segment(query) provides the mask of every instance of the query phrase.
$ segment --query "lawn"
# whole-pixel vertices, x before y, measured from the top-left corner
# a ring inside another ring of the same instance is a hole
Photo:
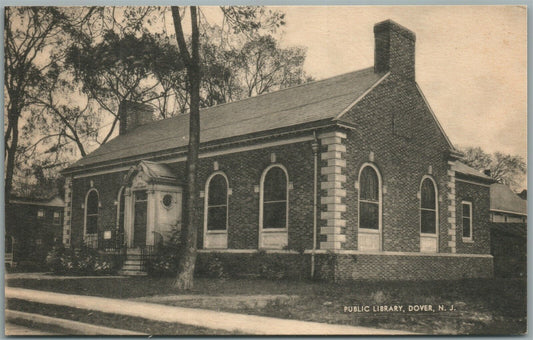
[[[158,279],[143,277],[130,278],[74,279],[65,280],[7,279],[7,286],[20,287],[66,293],[117,298],[133,298],[156,303],[202,308],[302,320],[413,331],[428,334],[522,334],[526,332],[527,308],[526,294],[527,288],[525,279],[491,279],[444,281],[363,281],[341,284],[298,281],[274,281],[254,279],[196,279],[194,290],[185,293],[177,291],[172,285],[172,279]],[[404,310],[398,312],[372,312],[373,306],[389,306],[402,305]],[[408,312],[408,305],[432,305],[434,311]],[[369,306],[370,312],[347,312],[351,306]],[[265,294],[273,297],[259,304],[255,299]],[[438,312],[438,305],[443,305],[448,310]],[[449,310],[453,304],[454,310]]]

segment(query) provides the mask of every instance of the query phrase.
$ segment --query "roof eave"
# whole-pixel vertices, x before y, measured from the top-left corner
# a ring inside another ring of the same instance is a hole
[[[331,127],[356,128],[350,123],[333,121],[329,118],[306,123],[268,131],[263,131],[250,134],[201,143],[200,148],[200,153],[205,150],[221,147],[225,147],[240,143],[266,139],[281,135],[297,134],[302,132],[309,131]],[[187,145],[181,147],[158,151],[130,157],[89,164],[84,164],[76,166],[71,166],[60,171],[64,176],[88,172],[98,169],[105,168],[112,168],[119,165],[126,166],[130,166],[142,160],[149,160],[159,158],[173,157],[186,155],[187,151]],[[238,137],[238,139],[233,138]]]

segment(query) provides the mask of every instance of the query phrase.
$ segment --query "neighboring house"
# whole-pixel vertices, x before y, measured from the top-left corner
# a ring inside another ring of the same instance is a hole
[[[494,258],[494,275],[502,277],[525,277],[527,265],[527,201],[523,199],[512,191],[509,187],[503,184],[496,183],[491,185],[491,195],[490,199],[491,205],[491,253]]]
[[[415,80],[415,33],[391,21],[375,24],[375,63],[373,67],[235,102],[201,110],[201,139],[198,182],[201,197],[197,214],[199,257],[214,251],[236,262],[264,249],[267,255],[292,259],[294,254],[304,253],[315,260],[316,276],[328,271],[336,280],[357,279],[445,279],[492,276],[493,261],[490,254],[489,201],[491,178],[459,162],[460,155],[446,136]],[[138,253],[168,238],[173,229],[180,227],[183,187],[186,183],[186,159],[189,123],[188,114],[152,122],[152,111],[145,105],[125,103],[120,108],[120,135],[63,171],[66,178],[66,204],[63,243],[77,247],[83,244],[104,248],[111,243],[124,244],[129,252]],[[246,271],[255,266],[243,264],[241,270]]]
[[[502,223],[527,223],[527,200],[523,199],[511,190],[508,186],[499,183],[491,184],[490,193],[490,202],[491,222]]]
[[[61,243],[63,231],[63,215],[65,207],[63,199],[59,197],[54,197],[47,199],[12,197],[9,202],[5,205],[5,223],[6,261],[11,265],[23,262],[31,262],[35,264],[39,264],[44,263],[47,252],[57,243]]]

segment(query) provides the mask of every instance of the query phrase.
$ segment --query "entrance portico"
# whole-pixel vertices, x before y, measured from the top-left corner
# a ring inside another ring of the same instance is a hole
[[[174,231],[181,229],[182,188],[177,185],[177,178],[167,165],[142,160],[138,165],[131,168],[125,177],[124,212],[124,232],[125,242],[128,248],[142,248],[159,244],[169,239]]]

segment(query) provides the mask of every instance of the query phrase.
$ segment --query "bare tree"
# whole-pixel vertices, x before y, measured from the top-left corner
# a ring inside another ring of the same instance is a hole
[[[523,183],[527,168],[526,163],[522,157],[518,155],[505,154],[500,152],[496,152],[492,154],[487,153],[479,147],[469,147],[462,150],[465,155],[463,161],[468,165],[480,171],[490,170],[490,176],[499,182],[505,184],[518,191],[523,189]]]

